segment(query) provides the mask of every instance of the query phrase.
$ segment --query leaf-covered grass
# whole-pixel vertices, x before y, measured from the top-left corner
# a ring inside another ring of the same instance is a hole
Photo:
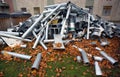
[[[85,66],[82,62],[80,63],[74,61],[72,56],[63,55],[61,59],[62,60],[50,61],[52,62],[47,62],[47,65],[45,77],[58,77],[56,76],[63,77],[96,77],[95,73],[94,66]],[[31,65],[32,65],[30,61],[26,61],[25,63],[25,60],[23,60],[20,62],[14,61],[10,61],[0,60],[0,72],[3,72],[4,73],[4,77],[18,77],[18,76],[20,73],[24,76],[22,77],[27,77],[27,74],[31,73],[30,72]],[[110,69],[102,68],[102,72],[106,72],[109,74],[106,76],[113,77],[119,77],[120,75],[120,71],[119,67],[117,67]],[[35,77],[39,77],[38,75]]]
[[[88,66],[83,65],[83,63],[78,63],[74,61],[72,57],[68,56],[70,57],[64,57],[63,56],[62,61],[48,62],[47,64],[49,65],[47,66],[52,68],[48,68],[46,70],[46,77],[56,77],[58,73],[59,75],[60,73],[60,77],[93,77],[92,71],[93,73],[94,69],[92,69]],[[60,71],[61,70],[63,71]]]

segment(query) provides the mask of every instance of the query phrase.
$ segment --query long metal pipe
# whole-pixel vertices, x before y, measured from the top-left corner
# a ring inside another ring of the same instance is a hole
[[[37,18],[35,22],[33,24],[22,36],[22,38],[25,38],[33,29],[38,23],[41,19],[42,21],[43,15],[42,13],[39,17],[40,18]]]
[[[48,19],[52,14],[53,16],[54,11],[55,13],[57,9],[58,10],[61,6],[61,4],[60,4],[52,11],[41,21],[42,23]]]
[[[20,37],[12,35],[0,33],[0,36],[12,38],[24,41],[31,42],[32,42],[32,40],[26,39],[24,39]]]
[[[111,65],[115,65],[118,64],[118,61],[117,61],[110,56],[106,54],[108,53],[103,52],[105,51],[100,51],[100,54],[103,56],[113,64]]]
[[[74,45],[72,46],[76,48],[81,52],[83,60],[86,65],[88,65],[90,62],[85,51],[82,49],[77,47],[77,46]]]
[[[71,5],[69,3],[67,12],[66,17],[63,21],[63,23],[60,34],[63,35],[66,23],[71,11]]]
[[[96,60],[94,64],[95,66],[95,72],[97,76],[101,76],[102,74],[101,68],[100,67],[97,61]]]
[[[18,36],[22,34],[23,33],[17,32],[10,32],[4,31],[0,31],[0,33],[1,33],[5,34],[3,33],[8,34]]]
[[[87,32],[87,39],[89,39],[90,29],[90,14],[88,12],[88,21]]]
[[[45,39],[48,39],[48,32],[49,24],[47,24],[46,29],[46,33],[45,31],[46,34]]]
[[[21,54],[13,52],[5,51],[1,51],[2,54],[6,54],[16,57],[28,60],[30,60],[32,56]]]
[[[42,54],[40,53],[38,53],[36,58],[32,66],[32,69],[37,69],[38,71],[39,66],[42,56]]]
[[[69,4],[68,7],[67,16],[66,14],[66,19],[68,19],[71,11],[72,6],[71,8],[71,4]]]

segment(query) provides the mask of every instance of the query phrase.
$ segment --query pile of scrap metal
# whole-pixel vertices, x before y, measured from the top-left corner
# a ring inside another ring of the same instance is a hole
[[[41,14],[37,16],[33,16],[24,22],[18,25],[17,27],[9,28],[7,32],[5,31],[0,31],[0,44],[5,44],[6,42],[9,46],[13,47],[17,44],[18,45],[22,43],[20,42],[22,41],[26,41],[30,42],[35,39],[36,39],[34,44],[32,48],[35,49],[38,44],[38,43],[42,45],[46,51],[47,49],[47,48],[45,44],[46,43],[52,42],[53,44],[53,48],[56,49],[65,49],[64,44],[64,43],[68,42],[73,41],[76,39],[87,38],[85,39],[95,38],[106,37],[113,38],[111,37],[116,36],[120,37],[120,28],[114,24],[114,23],[103,20],[98,16],[96,18],[88,12],[88,10],[81,8],[70,2],[66,3],[57,4],[53,5],[45,6],[45,9],[42,14]],[[106,46],[106,41],[102,44],[104,47],[104,43]],[[20,41],[17,41],[19,40],[22,40]],[[18,39],[16,40],[14,39]]]
[[[9,30],[7,31],[0,31],[0,44],[6,44],[11,47],[13,47],[17,45],[20,45],[25,48],[26,46],[27,45],[23,44],[23,41],[31,42],[34,40],[35,40],[34,44],[32,48],[35,49],[39,43],[46,51],[48,49],[45,43],[53,43],[53,49],[65,49],[65,47],[64,45],[68,44],[68,42],[74,41],[78,41],[84,38],[85,39],[98,39],[100,42],[102,47],[103,46],[109,45],[109,42],[105,39],[107,38],[111,38],[115,36],[116,36],[120,37],[120,27],[111,22],[106,21],[102,19],[98,16],[96,18],[88,12],[88,10],[81,8],[70,2],[66,3],[58,4],[53,5],[45,6],[45,10],[39,15],[33,16],[29,18],[29,19],[15,27],[7,29]],[[94,56],[95,64],[96,75],[102,75],[102,73],[97,61],[102,61],[103,59],[103,58],[98,56]],[[83,49],[76,47],[78,46],[73,46],[76,48],[78,48],[78,49],[82,55],[82,58],[85,64],[88,65],[90,62],[87,56],[87,54]],[[99,50],[101,55],[107,59],[114,65],[118,62],[112,58],[109,56],[99,48],[95,48],[98,50]],[[10,52],[6,52],[2,51],[3,54],[6,53],[13,56],[26,59],[31,59],[31,56],[18,54],[16,53]],[[38,69],[39,63],[41,59],[41,55],[40,52],[37,56],[32,68]],[[81,57],[77,55],[77,59],[79,63],[81,61]],[[90,43],[93,44],[95,44],[95,42]]]

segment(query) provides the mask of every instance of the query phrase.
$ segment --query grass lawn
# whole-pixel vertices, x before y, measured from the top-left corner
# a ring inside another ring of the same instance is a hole
[[[29,69],[30,66],[31,68],[31,63],[30,62],[26,62],[22,61],[23,62],[9,61],[4,61],[0,60],[0,71],[4,73],[4,77],[18,77],[19,74],[23,74],[24,77],[27,77],[27,73],[29,73],[28,69]]]

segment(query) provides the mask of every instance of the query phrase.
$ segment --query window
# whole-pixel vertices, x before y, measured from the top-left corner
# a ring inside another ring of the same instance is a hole
[[[111,13],[112,6],[104,6],[103,9],[103,13],[102,11],[103,16],[109,16]]]
[[[34,14],[40,14],[40,8],[38,7],[34,7]]]
[[[22,13],[23,12],[27,12],[27,9],[25,8],[21,8]]]

